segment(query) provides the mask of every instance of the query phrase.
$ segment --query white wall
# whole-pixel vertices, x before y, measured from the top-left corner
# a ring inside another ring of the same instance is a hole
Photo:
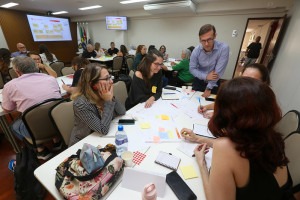
[[[300,111],[300,66],[299,61],[300,49],[299,42],[300,44],[300,39],[299,35],[300,29],[299,23],[300,19],[300,1],[296,0],[292,12],[291,11],[292,16],[290,21],[279,51],[272,70],[271,75],[272,87],[274,91],[281,106],[283,113],[285,113],[290,110],[293,109]]]
[[[8,46],[3,33],[1,26],[0,27],[0,48],[7,48],[8,50]]]
[[[234,71],[236,61],[239,55],[239,51],[248,18],[269,17],[282,17],[285,13],[252,14],[248,14],[236,14],[200,16],[195,15],[193,16],[180,16],[153,18],[145,17],[129,19],[128,22],[128,31],[118,31],[106,30],[105,21],[102,20],[89,22],[89,27],[90,35],[94,42],[100,42],[102,47],[108,48],[111,41],[115,42],[118,48],[122,43],[128,46],[132,44],[135,45],[144,44],[147,46],[153,44],[158,48],[163,44],[167,47],[167,51],[170,57],[180,58],[181,50],[192,45],[196,47],[199,43],[198,32],[200,27],[205,24],[208,23],[214,24],[217,30],[217,40],[226,42],[230,47],[230,57],[228,65],[223,77],[225,79],[230,79]],[[232,39],[232,30],[238,30],[238,36]]]

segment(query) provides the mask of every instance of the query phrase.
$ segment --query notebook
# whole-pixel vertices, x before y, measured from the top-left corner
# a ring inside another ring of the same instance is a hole
[[[158,154],[157,159],[156,157],[155,163],[159,164],[166,167],[176,171],[178,167],[181,160],[180,158],[171,154],[166,152],[160,151]]]
[[[161,96],[162,99],[165,100],[179,100],[179,94],[175,92],[163,92]]]

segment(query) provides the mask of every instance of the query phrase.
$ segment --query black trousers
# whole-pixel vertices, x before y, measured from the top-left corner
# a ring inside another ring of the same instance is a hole
[[[208,83],[206,82],[208,81],[201,80],[197,78],[195,78],[192,85],[192,89],[196,91],[199,91],[204,92],[206,88]],[[217,94],[218,89],[220,85],[220,80],[218,80],[217,83],[218,87],[216,87],[212,88],[211,93],[212,94]]]

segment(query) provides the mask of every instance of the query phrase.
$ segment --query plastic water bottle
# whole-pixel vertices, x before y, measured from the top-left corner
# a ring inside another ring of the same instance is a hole
[[[118,127],[118,131],[117,131],[115,136],[116,152],[119,157],[120,157],[123,152],[126,151],[127,151],[128,147],[128,140],[127,135],[123,128],[123,125],[119,125]]]

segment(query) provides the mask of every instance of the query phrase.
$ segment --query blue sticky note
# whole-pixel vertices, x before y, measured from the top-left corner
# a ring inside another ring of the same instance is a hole
[[[169,139],[168,134],[167,132],[159,132],[159,135],[161,139]]]

